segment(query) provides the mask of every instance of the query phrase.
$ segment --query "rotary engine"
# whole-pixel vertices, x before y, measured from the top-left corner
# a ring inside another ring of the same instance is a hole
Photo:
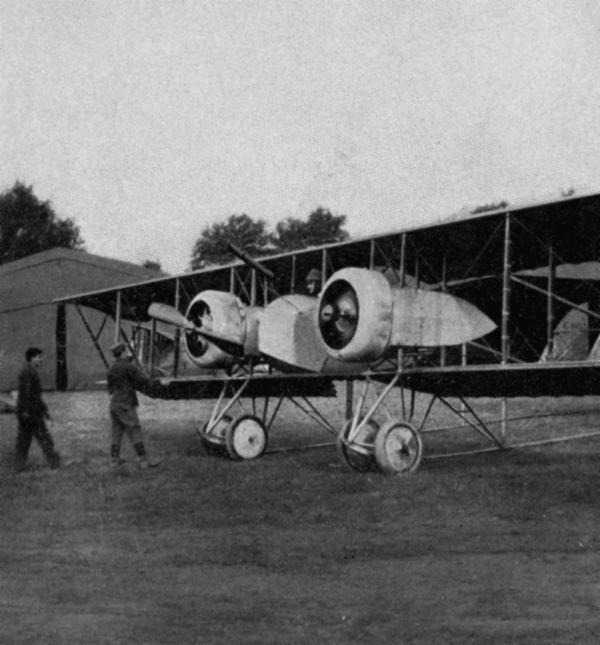
[[[230,339],[244,348],[244,354],[251,355],[256,352],[257,324],[258,326],[257,308],[247,306],[236,296],[227,292],[211,290],[207,290],[196,295],[190,304],[185,315],[186,319],[198,328]],[[203,338],[193,330],[186,330],[184,341],[186,352],[191,360],[200,367],[207,368],[221,368],[231,366],[235,361],[235,357],[213,343]]]

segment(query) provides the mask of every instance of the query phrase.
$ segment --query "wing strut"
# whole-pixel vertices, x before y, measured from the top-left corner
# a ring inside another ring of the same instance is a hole
[[[438,400],[448,407],[451,411],[466,422],[470,426],[485,437],[492,441],[500,449],[504,449],[504,447],[498,440],[485,424],[481,418],[477,415],[473,409],[464,398],[460,397],[459,399],[461,403],[476,421],[476,422],[471,421],[465,414],[465,413],[451,405],[445,398],[437,396]]]

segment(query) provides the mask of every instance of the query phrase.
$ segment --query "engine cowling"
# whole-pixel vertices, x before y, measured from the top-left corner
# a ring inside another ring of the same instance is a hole
[[[392,285],[383,274],[377,271],[352,267],[348,267],[333,274],[326,283],[319,297],[319,305],[317,309],[317,325],[330,357],[345,361],[368,362],[377,360],[391,347],[438,347],[462,344],[484,336],[496,328],[496,324],[472,304],[445,292]]]
[[[184,316],[197,327],[226,337],[245,346],[248,334],[248,309],[238,297],[227,292],[212,290],[207,290],[196,295],[190,304]],[[191,361],[200,366],[206,368],[227,367],[233,364],[234,357],[212,343],[204,339],[194,331],[186,331],[184,341],[185,350]]]
[[[349,267],[334,273],[326,283],[320,295],[318,311],[318,327],[331,357],[347,361],[371,361],[380,358],[389,345],[393,319],[393,303],[391,285],[381,273],[353,267]]]

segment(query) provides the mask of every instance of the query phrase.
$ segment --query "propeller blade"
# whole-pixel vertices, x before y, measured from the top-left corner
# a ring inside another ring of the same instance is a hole
[[[182,314],[174,308],[168,305],[161,303],[152,303],[148,310],[148,315],[151,317],[161,321],[184,329],[187,333],[194,334],[212,343],[224,351],[235,356],[242,356],[244,353],[244,348],[242,344],[235,340],[221,335],[215,332],[196,326]]]
[[[236,340],[222,335],[215,332],[202,329],[194,326],[193,329],[188,331],[188,333],[196,334],[199,336],[212,343],[227,353],[236,356],[244,356],[244,345]]]
[[[192,331],[196,329],[194,325],[182,314],[175,308],[162,303],[152,303],[148,310],[148,314],[150,317],[169,324]]]

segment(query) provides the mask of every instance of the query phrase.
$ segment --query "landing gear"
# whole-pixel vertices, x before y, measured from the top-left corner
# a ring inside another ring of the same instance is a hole
[[[234,460],[250,460],[260,457],[265,450],[267,443],[267,437],[266,424],[257,416],[246,414],[234,417],[227,414],[238,400],[250,381],[250,376],[248,374],[231,397],[226,398],[228,383],[224,384],[217,402],[215,405],[210,419],[199,432],[202,442],[209,455],[225,455]]]
[[[210,427],[208,422],[197,430],[203,446],[208,455],[227,456],[235,460],[248,460],[260,457],[266,449],[267,437],[265,426],[259,418],[252,415],[243,415],[234,419],[228,415],[225,415]]]
[[[242,415],[229,424],[225,432],[225,440],[227,452],[230,457],[235,460],[249,460],[259,458],[263,453],[267,444],[267,435],[265,427],[263,423],[258,417],[251,415]]]
[[[353,429],[353,420],[347,420],[342,428],[337,440],[337,448],[341,457],[346,464],[356,471],[363,473],[377,470],[377,465],[374,454],[373,446],[379,427],[374,421],[369,421],[364,424],[359,424],[358,427]]]
[[[410,423],[414,413],[414,393],[411,393],[410,407],[405,406],[404,391],[401,389],[402,416],[393,413],[387,406],[385,401],[399,380],[400,371],[381,390],[370,378],[365,381],[362,392],[358,398],[358,403],[352,418],[345,422],[338,436],[338,450],[344,462],[358,472],[379,471],[389,475],[395,475],[413,472],[419,467],[423,454],[423,442],[418,429]],[[352,387],[347,385],[347,414],[352,412],[354,397]],[[378,424],[373,417],[383,411],[388,419],[384,424]],[[369,396],[369,390],[374,385],[374,398]]]
[[[403,389],[401,393],[402,411],[394,412],[385,401],[399,380],[399,372],[380,390],[380,383],[367,379],[354,412],[352,388],[348,386],[346,411],[349,417],[338,434],[324,416],[304,397],[300,400],[296,397],[286,396],[285,392],[279,393],[273,409],[269,411],[269,397],[265,395],[262,407],[252,395],[252,413],[246,413],[239,400],[243,392],[250,382],[251,374],[237,384],[233,394],[226,397],[229,383],[224,384],[209,421],[198,431],[207,454],[224,455],[235,461],[255,460],[264,454],[267,446],[269,430],[284,398],[337,436],[337,449],[342,460],[349,468],[360,473],[381,472],[390,475],[399,475],[413,472],[419,468],[423,454],[423,443],[419,430],[410,422],[414,415],[414,396],[411,395],[410,408],[405,407]],[[377,417],[383,412],[387,421],[380,423]],[[234,405],[241,407],[241,413],[232,414]],[[374,388],[374,397],[369,395],[370,387]]]
[[[339,435],[337,444],[339,453],[346,464],[355,470],[362,473],[379,470],[387,475],[396,475],[414,472],[420,464],[423,452],[423,445],[421,437],[417,430],[409,423],[399,419],[391,419],[380,428],[376,422],[370,420],[366,423],[360,423],[352,431],[352,420],[346,421]]]
[[[274,394],[270,394],[266,385],[264,393],[250,394],[251,404],[251,413],[246,412],[240,400],[253,378],[253,372],[248,372],[241,377],[233,376],[224,382],[217,400],[214,405],[208,422],[198,429],[201,440],[208,454],[226,456],[234,460],[252,460],[261,457],[267,448],[269,431],[284,401],[291,403],[304,414],[333,434],[337,434],[336,430],[310,401],[308,396],[332,396],[336,393],[331,383],[325,383],[327,389],[319,382],[308,382],[305,386],[306,394],[301,393],[295,396],[289,394],[286,387],[277,387],[279,380],[266,377],[261,380],[271,388]],[[239,411],[237,415],[232,412]]]
[[[208,455],[215,456],[221,456],[227,453],[226,449],[225,434],[232,420],[230,416],[224,414],[217,422],[210,426],[208,421],[196,429],[203,447]]]
[[[395,475],[413,472],[418,468],[422,458],[423,450],[423,445],[421,437],[417,430],[410,424],[401,420],[390,420],[378,432],[375,439],[374,451],[375,459],[381,471],[387,474]]]

